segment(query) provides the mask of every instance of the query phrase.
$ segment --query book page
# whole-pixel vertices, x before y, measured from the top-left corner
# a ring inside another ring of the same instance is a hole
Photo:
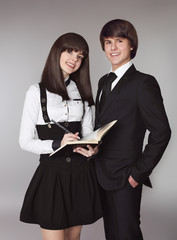
[[[83,138],[80,139],[80,141],[85,141],[89,140],[89,141],[98,139],[97,138],[97,137],[99,129],[97,129],[97,130],[93,132],[87,136]]]
[[[68,142],[68,143],[62,146],[56,150],[52,153],[49,155],[51,156],[55,153],[59,151],[68,145],[68,146],[71,145],[71,146],[74,145],[80,145],[84,144],[83,145],[87,144],[89,145],[96,144],[100,144],[101,141],[103,137],[109,130],[117,121],[118,120],[115,120],[101,127],[93,132],[87,136],[77,141]]]
[[[97,138],[99,142],[107,132],[117,121],[118,120],[115,120],[105,125],[98,129],[98,131]]]

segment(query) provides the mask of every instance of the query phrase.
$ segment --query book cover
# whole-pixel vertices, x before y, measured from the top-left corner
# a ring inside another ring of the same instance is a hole
[[[94,131],[86,137],[79,139],[81,140],[69,142],[66,144],[60,147],[50,154],[50,156],[54,155],[56,152],[60,151],[66,147],[69,146],[79,146],[90,145],[95,146],[101,143],[102,139],[107,132],[112,128],[117,121],[118,120],[114,120],[104,125],[98,129]]]

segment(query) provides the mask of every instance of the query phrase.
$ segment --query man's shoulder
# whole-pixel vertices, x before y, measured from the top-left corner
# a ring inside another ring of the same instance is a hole
[[[154,76],[151,75],[137,70],[136,72],[137,76],[139,76],[143,78],[150,78]]]
[[[138,70],[135,70],[132,75],[132,79],[133,77],[136,81],[141,82],[143,82],[147,80],[155,80],[155,77],[149,74],[142,72]]]

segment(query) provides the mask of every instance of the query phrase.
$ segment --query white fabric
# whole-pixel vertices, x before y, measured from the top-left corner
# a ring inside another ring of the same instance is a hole
[[[40,91],[38,83],[30,86],[29,90],[27,91],[22,116],[20,132],[19,141],[21,148],[28,151],[38,154],[48,154],[53,151],[52,146],[52,140],[42,140],[38,139],[36,129],[36,125],[44,125],[46,124],[43,119],[42,114],[40,99]],[[52,119],[58,122],[71,121],[82,121],[82,135],[85,137],[93,131],[93,126],[92,109],[88,106],[88,102],[84,102],[84,106],[77,88],[75,83],[72,80],[67,87],[68,94],[71,100],[67,101],[62,101],[61,96],[52,93],[47,90],[47,109],[50,120]],[[84,117],[83,114],[83,108],[84,110]],[[73,100],[75,99],[81,99],[79,100]]]
[[[131,66],[133,64],[132,61],[129,61],[129,62],[118,68],[113,72],[118,76],[117,77],[112,83],[111,86],[111,91],[112,91],[114,87],[115,87],[118,82],[122,77],[125,73]],[[102,91],[101,90],[99,97],[99,102],[101,99]],[[109,73],[114,71],[112,71],[112,68]]]
[[[132,63],[132,61],[130,61],[128,62],[115,70],[114,72],[117,76],[117,77],[113,82],[111,86],[111,90],[115,87],[118,82],[129,68],[131,67]],[[112,72],[112,71],[113,70],[109,71]]]

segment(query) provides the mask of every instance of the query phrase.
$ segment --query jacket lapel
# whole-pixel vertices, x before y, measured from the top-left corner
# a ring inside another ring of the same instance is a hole
[[[102,90],[105,83],[106,77],[107,79],[107,74],[103,76],[99,81],[99,83],[96,97],[96,101],[95,105],[96,103],[95,114],[95,126],[97,126],[99,115],[100,114],[99,111],[99,105],[100,95]]]
[[[99,108],[99,96],[101,95],[99,95],[102,89],[100,90],[99,88],[97,99],[98,97],[97,102],[96,108],[97,113],[96,117],[100,116],[99,117],[99,118],[103,116],[106,111],[110,108],[110,104],[114,101],[115,101],[116,94],[117,95],[118,95],[121,89],[127,84],[129,83],[127,82],[131,81],[131,78],[132,74],[136,72],[136,70],[133,64],[126,72],[118,82],[112,91],[111,91],[106,100],[102,110],[99,114],[98,112],[99,112],[98,106]]]

